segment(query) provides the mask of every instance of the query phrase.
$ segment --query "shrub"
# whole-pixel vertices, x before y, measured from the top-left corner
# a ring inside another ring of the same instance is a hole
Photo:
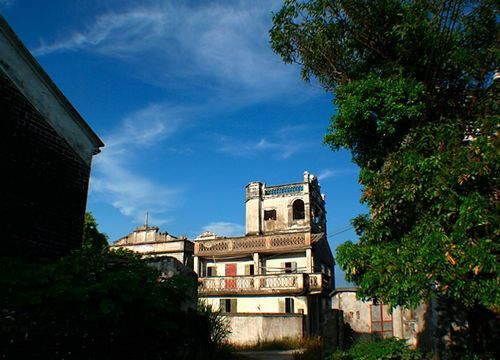
[[[398,360],[418,360],[423,359],[422,354],[417,350],[409,349],[405,340],[399,340],[395,338],[391,338],[387,339],[370,342],[368,341],[360,341],[354,344],[350,349],[343,351],[337,351],[325,358],[325,360],[379,360],[383,359]]]
[[[214,359],[218,359],[229,358],[231,354],[231,348],[228,343],[228,337],[231,333],[231,329],[226,317],[223,316],[221,310],[214,310],[210,304],[202,300],[198,300],[198,313],[205,319],[208,326],[208,331],[212,346],[213,346]]]
[[[211,344],[207,319],[193,310],[184,310],[190,287],[195,285],[192,280],[180,277],[160,281],[158,271],[148,266],[146,262],[135,255],[123,252],[104,252],[99,254],[82,251],[56,260],[33,262],[7,258],[0,258],[0,352],[4,359],[105,359],[127,358],[148,359],[203,359],[208,357]]]

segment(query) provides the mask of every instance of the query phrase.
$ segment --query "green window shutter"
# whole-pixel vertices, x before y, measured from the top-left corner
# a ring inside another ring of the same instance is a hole
[[[226,299],[219,299],[219,308],[221,312],[226,312]]]
[[[250,266],[251,265],[247,264],[245,266],[245,275],[250,275]]]
[[[212,276],[217,276],[217,268],[218,267],[214,266],[212,268]]]
[[[285,313],[285,299],[278,299],[279,304],[279,308],[278,312],[281,313]]]
[[[230,312],[232,313],[236,313],[237,311],[237,299],[231,299],[230,302]]]
[[[291,265],[292,265],[291,267],[292,273],[296,273],[297,271],[297,264],[296,262],[292,262]]]

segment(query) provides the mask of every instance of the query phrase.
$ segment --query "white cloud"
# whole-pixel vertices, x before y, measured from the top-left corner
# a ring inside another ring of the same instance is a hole
[[[182,89],[198,89],[195,96],[230,105],[253,103],[296,91],[301,82],[296,67],[284,65],[279,57],[270,50],[268,31],[271,26],[271,8],[277,8],[280,2],[257,1],[211,2],[195,4],[179,1],[166,1],[102,14],[87,24],[84,29],[76,30],[66,38],[42,44],[32,52],[38,56],[65,51],[83,51],[120,59],[131,66],[131,75],[160,87],[176,86]],[[304,87],[300,85],[301,99],[310,96]],[[317,89],[310,88],[311,93],[316,93]]]
[[[106,147],[111,148],[128,146],[139,147],[146,147],[151,146],[163,140],[178,131],[180,126],[186,126],[188,121],[189,113],[195,110],[171,105],[167,103],[161,104],[151,104],[131,114],[124,118],[119,129],[106,139]]]
[[[94,51],[109,55],[122,56],[143,50],[148,43],[148,40],[151,40],[160,33],[163,25],[163,15],[150,9],[144,9],[139,8],[121,13],[108,13],[97,17],[93,23],[88,26],[85,30],[74,33],[68,37],[49,44],[42,43],[41,46],[33,50],[33,54],[37,56],[45,55],[56,52],[78,50],[87,50]]]
[[[219,151],[235,156],[249,157],[259,155],[266,153],[274,158],[285,159],[302,150],[308,146],[308,142],[301,139],[300,133],[305,131],[307,127],[303,125],[297,125],[295,126],[287,126],[279,129],[273,134],[266,138],[264,137],[251,141],[246,141],[239,139],[233,139],[223,136],[219,137],[220,144]]]
[[[335,170],[327,169],[323,169],[317,176],[320,181],[324,180],[328,178],[337,177],[345,175],[357,174],[359,171],[359,169],[351,168],[353,169],[343,169]]]
[[[244,226],[239,224],[228,222],[212,222],[207,225],[203,227],[202,231],[209,231],[221,236],[243,236],[245,231]]]
[[[125,118],[118,129],[104,140],[106,145],[103,149],[102,153],[94,158],[93,171],[91,182],[91,191],[100,199],[110,204],[123,214],[132,218],[137,222],[141,222],[146,212],[151,213],[155,224],[160,225],[169,220],[162,217],[172,208],[172,204],[178,203],[178,195],[184,190],[176,186],[163,185],[150,179],[146,174],[134,169],[134,160],[139,157],[141,151],[157,144],[176,133],[181,127],[186,125],[186,112],[181,108],[170,107],[165,105],[153,104],[130,115]]]
[[[13,5],[15,0],[0,0],[0,8],[4,8],[5,9]]]
[[[277,142],[271,141],[265,138],[255,141],[242,141],[238,139],[229,139],[223,136],[221,139],[222,144],[219,150],[230,155],[235,156],[249,157],[259,155],[267,151],[268,154],[274,158],[279,158],[286,159],[298,151],[301,146],[288,142]]]

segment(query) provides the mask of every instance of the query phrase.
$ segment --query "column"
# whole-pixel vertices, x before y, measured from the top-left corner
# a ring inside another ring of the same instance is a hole
[[[261,273],[260,264],[259,253],[253,253],[254,269],[255,276],[256,275],[260,275]]]
[[[196,274],[200,275],[199,262],[199,258],[198,256],[194,256],[194,261],[193,268],[195,269],[193,269]]]
[[[307,273],[312,273],[314,272],[313,268],[312,253],[311,249],[306,249],[306,261]]]

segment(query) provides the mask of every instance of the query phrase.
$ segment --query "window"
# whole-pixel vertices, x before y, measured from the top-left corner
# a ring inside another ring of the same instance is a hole
[[[382,304],[374,304],[370,305],[371,313],[371,328],[372,336],[378,338],[387,338],[393,336],[393,327],[392,316],[393,315],[389,314],[387,306]]]
[[[290,313],[288,314],[294,313],[294,299],[292,298],[286,298],[282,299],[278,299],[279,305],[279,312],[282,313]]]
[[[208,277],[217,276],[216,267],[214,266],[207,266],[206,271],[206,276]]]
[[[270,220],[276,220],[276,210],[274,209],[272,210],[264,210],[264,219],[265,221]]]
[[[284,267],[285,274],[286,273],[296,273],[297,271],[297,263],[295,262],[285,262],[283,267]]]
[[[304,203],[302,200],[298,199],[299,200],[294,201],[293,206],[293,220],[296,220],[305,219],[305,208]]]
[[[254,275],[254,264],[246,264],[245,267],[245,275]]]
[[[220,299],[220,311],[224,313],[233,313],[237,312],[237,299]]]
[[[416,318],[415,310],[411,308],[407,308],[405,307],[403,312],[404,320],[409,321],[414,321],[418,320]]]

